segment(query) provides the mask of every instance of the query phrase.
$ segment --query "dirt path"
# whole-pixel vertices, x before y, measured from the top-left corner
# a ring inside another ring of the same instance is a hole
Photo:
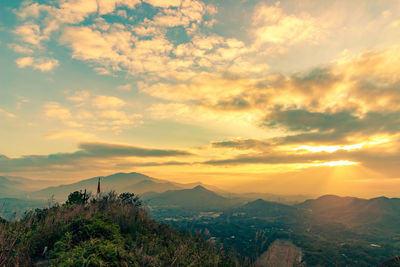
[[[35,261],[34,264],[35,267],[45,267],[49,266],[49,261],[46,259],[39,259]]]
[[[290,267],[295,266],[301,262],[301,249],[297,247],[291,242],[287,240],[280,240],[278,239],[271,244],[267,251],[262,254],[256,261],[255,264],[256,267]]]

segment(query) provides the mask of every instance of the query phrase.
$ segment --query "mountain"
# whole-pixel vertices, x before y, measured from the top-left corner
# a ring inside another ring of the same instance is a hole
[[[314,197],[310,195],[280,195],[268,193],[258,193],[254,192],[244,193],[240,193],[222,192],[221,195],[230,198],[240,198],[249,201],[249,202],[254,200],[261,199],[266,201],[282,203],[290,205],[294,204],[298,204]]]
[[[131,173],[118,173],[104,177],[95,177],[70,184],[51,187],[32,192],[28,195],[30,198],[39,199],[49,199],[53,194],[56,201],[64,201],[70,192],[84,190],[86,189],[89,192],[96,192],[99,178],[101,181],[101,191],[106,192],[113,190],[117,192],[133,192],[136,194],[140,194],[151,191],[152,192],[163,192],[167,190],[179,189],[183,188],[174,183],[154,178],[138,173],[133,172]]]
[[[197,210],[212,210],[223,209],[237,205],[242,201],[235,199],[229,199],[221,196],[207,189],[200,185],[199,185],[191,189],[173,190],[167,191],[163,193],[157,194],[153,194],[149,197],[144,196],[145,203],[150,206],[154,207],[173,208],[181,208]]]
[[[19,188],[22,186],[22,183],[18,181],[13,180],[8,177],[2,176],[0,176],[0,197],[20,197],[27,193]]]
[[[266,218],[273,218],[277,219],[282,217],[286,217],[290,216],[295,217],[298,215],[298,209],[295,207],[279,203],[274,202],[266,201],[262,199],[258,199],[248,203],[238,208],[232,210],[232,214],[244,215],[249,217]]]
[[[41,208],[49,204],[43,201],[33,200],[22,199],[12,198],[0,198],[0,216],[4,218],[4,219],[11,220],[20,218],[27,210],[33,210],[37,208]]]
[[[311,223],[320,225],[333,224],[340,224],[352,229],[364,230],[373,226],[374,227],[386,231],[395,231],[396,233],[400,233],[400,198],[391,198],[381,197],[369,199],[364,199],[352,197],[341,197],[333,195],[326,195],[312,200],[308,200],[296,206],[302,210]]]
[[[0,197],[9,197],[6,195],[20,196],[25,195],[27,192],[41,189],[42,188],[47,187],[56,183],[55,181],[45,180],[35,180],[22,177],[12,176],[0,176]]]

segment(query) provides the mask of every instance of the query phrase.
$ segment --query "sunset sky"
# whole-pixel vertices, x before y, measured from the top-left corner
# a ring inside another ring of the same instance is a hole
[[[264,192],[282,194],[333,194],[363,196],[400,196],[400,0],[334,0],[239,1],[155,0],[72,0],[31,1],[2,0],[0,4],[0,174],[50,180],[67,183],[94,176],[133,171],[178,182],[202,182],[235,192]]]

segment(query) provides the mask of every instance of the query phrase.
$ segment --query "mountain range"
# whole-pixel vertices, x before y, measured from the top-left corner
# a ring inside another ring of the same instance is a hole
[[[101,191],[106,193],[114,189],[117,193],[130,192],[138,194],[144,205],[153,217],[187,231],[204,232],[206,236],[240,252],[244,261],[257,260],[255,256],[263,254],[275,239],[288,239],[301,249],[305,260],[311,266],[317,265],[328,266],[334,264],[342,266],[369,266],[383,262],[393,256],[400,255],[400,199],[383,197],[368,199],[327,195],[312,199],[299,201],[306,196],[290,196],[285,198],[286,204],[268,200],[279,196],[258,193],[238,194],[229,193],[214,187],[199,183],[183,184],[150,177],[139,173],[118,173],[105,177],[95,177],[70,184],[47,187],[39,190],[47,182],[40,182],[36,185],[32,184],[34,180],[18,177],[0,176],[0,216],[9,219],[21,216],[25,210],[45,207],[50,204],[48,200],[64,202],[70,192],[87,190],[89,192],[95,192],[99,178],[101,182]]]

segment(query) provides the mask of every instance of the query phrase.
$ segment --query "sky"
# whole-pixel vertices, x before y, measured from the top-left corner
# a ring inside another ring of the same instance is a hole
[[[0,174],[50,180],[56,183],[69,183],[85,178],[121,172],[139,172],[155,177],[183,183],[199,181],[235,192],[263,192],[281,194],[332,194],[362,196],[400,196],[400,42],[400,1],[336,0],[332,1],[308,0],[261,1],[135,0],[64,0],[34,1],[1,0],[0,5]]]

